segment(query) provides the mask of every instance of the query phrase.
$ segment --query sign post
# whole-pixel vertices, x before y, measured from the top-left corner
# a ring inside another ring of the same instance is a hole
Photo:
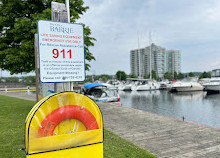
[[[78,93],[72,92],[63,92],[59,93],[56,93],[44,98],[40,101],[32,108],[27,117],[25,123],[25,149],[27,158],[103,158],[103,123],[101,111],[94,101],[88,97]]]
[[[61,92],[59,91],[71,90],[71,82],[85,81],[85,59],[83,26],[81,24],[67,23],[67,13],[65,5],[61,3],[52,2],[52,21],[40,20],[38,22],[38,40],[35,40],[36,66],[36,74],[39,75],[40,80],[37,85],[38,91],[42,96],[36,98],[44,97],[32,109],[28,115],[25,124],[25,149],[27,158],[43,158],[47,157],[60,158],[70,158],[74,157],[87,158],[103,158],[103,124],[101,112],[95,102],[88,97],[78,93],[72,92]],[[36,45],[38,42],[38,50]],[[53,93],[57,91],[61,93]],[[70,87],[67,89],[64,87]]]

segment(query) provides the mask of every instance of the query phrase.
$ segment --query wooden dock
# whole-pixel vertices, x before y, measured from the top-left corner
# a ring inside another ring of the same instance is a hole
[[[116,106],[111,104],[103,103],[99,103],[100,108],[102,112],[104,119],[104,127],[117,134],[121,137],[126,139],[143,148],[153,153],[159,157],[168,158],[220,158],[220,129],[217,129],[187,122],[183,122],[183,121],[146,112],[139,110]]]

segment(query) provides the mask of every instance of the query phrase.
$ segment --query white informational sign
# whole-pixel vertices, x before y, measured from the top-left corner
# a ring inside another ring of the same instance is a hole
[[[41,82],[64,82],[81,81],[85,81],[85,63],[84,40],[84,35],[83,26],[79,24],[69,23],[57,22],[41,20],[38,23],[39,54],[40,74],[40,78]]]

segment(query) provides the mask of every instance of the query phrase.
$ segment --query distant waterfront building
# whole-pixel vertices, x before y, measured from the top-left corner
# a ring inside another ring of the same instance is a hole
[[[150,71],[154,70],[159,77],[163,77],[163,75],[167,72],[173,73],[175,72],[180,73],[181,71],[181,55],[180,51],[176,50],[166,50],[165,48],[158,46],[154,44],[150,44],[152,45],[144,48],[132,50],[130,52],[130,64],[131,74],[135,73],[136,75],[140,77],[144,77],[146,74],[150,74]]]
[[[181,72],[181,55],[179,50],[167,50],[167,63],[168,67],[167,71],[172,73],[176,72],[177,74]]]

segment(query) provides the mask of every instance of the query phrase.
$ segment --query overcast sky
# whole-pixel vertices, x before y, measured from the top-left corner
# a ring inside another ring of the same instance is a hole
[[[167,49],[176,49],[181,51],[182,72],[201,71],[210,71],[216,68],[220,68],[220,0],[84,0],[86,6],[91,7],[82,17],[78,22],[82,22],[91,27],[92,34],[97,40],[94,47],[91,47],[91,52],[95,55],[96,61],[89,63],[92,67],[90,72],[86,74],[114,74],[119,70],[125,71],[128,75],[130,72],[130,50],[138,48],[138,35],[139,33],[140,49],[149,45],[149,31],[152,35],[152,42]],[[10,74],[2,71],[3,76]]]
[[[182,72],[201,71],[210,71],[215,68],[220,68],[220,0],[85,0],[85,4],[91,8],[82,17],[78,22],[82,22],[91,27],[92,34],[97,40],[94,47],[91,50],[97,60],[90,63],[92,67],[90,72],[87,74],[115,74],[119,69],[129,74],[130,72],[130,50],[138,48],[138,34],[141,48],[145,47],[149,45],[149,32],[152,32],[152,42],[167,49],[176,49],[181,51]]]

